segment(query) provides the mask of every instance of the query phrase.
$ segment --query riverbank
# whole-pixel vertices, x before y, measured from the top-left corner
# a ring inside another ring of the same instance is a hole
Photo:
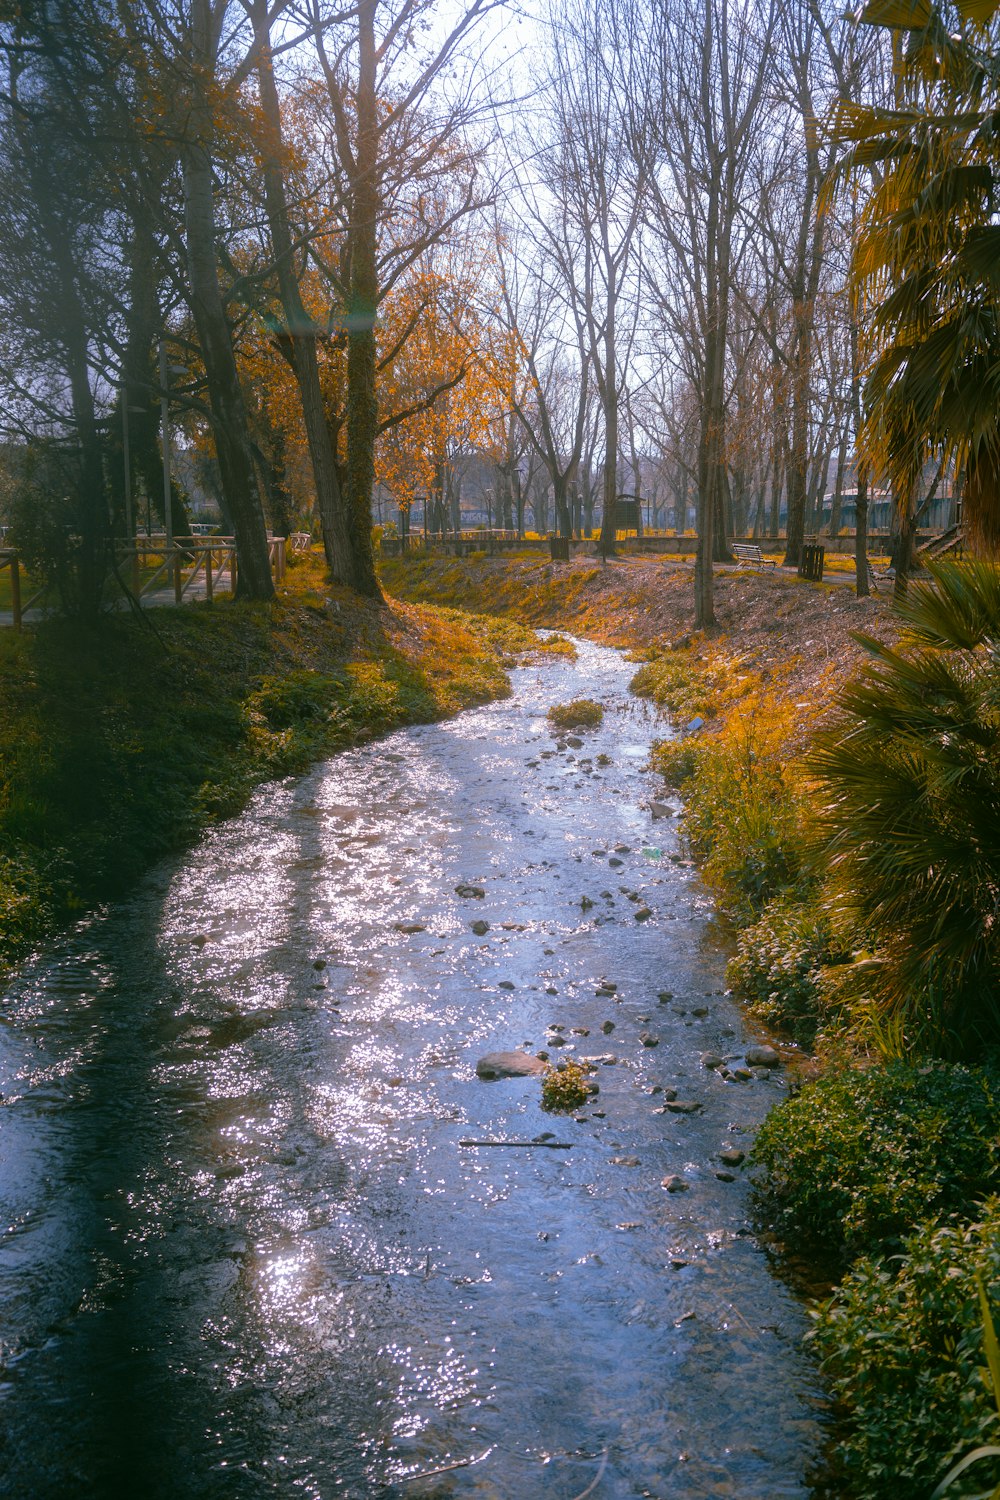
[[[468,603],[480,596],[493,611],[627,645],[641,664],[631,686],[694,732],[662,741],[652,756],[668,787],[684,799],[684,838],[738,939],[726,976],[732,992],[773,1035],[797,1042],[807,1059],[800,1091],[771,1110],[752,1152],[761,1212],[780,1257],[835,1289],[818,1307],[814,1346],[842,1418],[818,1492],[856,1500],[924,1500],[953,1463],[995,1434],[1000,1391],[982,1376],[988,1327],[978,1288],[996,1305],[1000,1278],[996,1225],[1000,1211],[1000,1085],[986,947],[981,982],[950,1015],[928,954],[941,944],[940,904],[959,901],[961,922],[984,929],[979,908],[993,886],[986,824],[996,803],[981,777],[955,775],[966,757],[981,767],[978,746],[997,746],[989,683],[967,622],[974,590],[983,639],[993,639],[995,577],[971,573],[941,582],[913,639],[884,597],[857,601],[847,587],[726,569],[717,577],[717,628],[693,631],[691,569],[632,559],[602,566],[483,559],[464,566],[433,560],[389,569],[392,587],[405,595]],[[850,634],[858,630],[902,655],[882,658],[845,703],[841,692],[873,658]],[[968,1475],[977,1492],[1000,1477],[981,1461]],[[966,857],[984,839],[980,875]],[[952,771],[940,775],[942,747]]]
[[[428,722],[508,693],[504,661],[538,643],[526,629],[402,602],[376,604],[329,585],[318,558],[294,560],[283,589],[272,605],[217,603],[105,618],[93,634],[57,618],[21,635],[0,631],[0,972],[94,905],[121,897],[154,860],[191,842],[205,825],[240,810],[256,785],[303,770],[316,759],[406,723]]]

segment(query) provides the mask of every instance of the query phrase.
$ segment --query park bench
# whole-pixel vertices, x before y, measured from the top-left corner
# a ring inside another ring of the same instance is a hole
[[[774,567],[775,563],[773,559],[763,557],[759,545],[743,543],[732,543],[732,549],[737,561],[738,566]]]

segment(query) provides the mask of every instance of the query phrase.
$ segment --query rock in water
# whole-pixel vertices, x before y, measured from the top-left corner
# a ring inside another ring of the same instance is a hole
[[[545,1061],[526,1053],[515,1051],[486,1054],[475,1063],[477,1076],[485,1080],[493,1080],[503,1078],[542,1075],[547,1070]]]
[[[455,893],[459,896],[466,899],[482,899],[485,895],[485,891],[482,887],[470,884],[463,883],[455,887]]]
[[[748,1048],[745,1054],[745,1061],[751,1067],[756,1066],[771,1068],[780,1066],[781,1060],[779,1053],[771,1046],[764,1044],[760,1044]]]
[[[471,930],[476,936],[483,936],[488,932],[490,924],[482,918],[471,923]]]
[[[689,1189],[689,1184],[684,1178],[677,1174],[672,1174],[663,1178],[661,1182],[661,1186],[671,1193],[686,1191]]]

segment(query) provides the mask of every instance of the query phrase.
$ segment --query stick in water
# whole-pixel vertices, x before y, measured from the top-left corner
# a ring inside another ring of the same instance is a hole
[[[480,1140],[468,1139],[462,1139],[458,1142],[460,1147],[530,1147],[556,1149],[571,1149],[572,1143],[555,1141],[515,1140],[487,1139]]]

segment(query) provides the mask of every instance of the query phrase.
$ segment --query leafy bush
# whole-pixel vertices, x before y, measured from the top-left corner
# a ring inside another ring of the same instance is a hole
[[[604,711],[601,704],[589,699],[577,699],[565,704],[552,706],[548,712],[548,717],[554,728],[561,730],[595,727],[601,723]]]
[[[801,817],[795,787],[780,756],[759,751],[753,719],[730,724],[722,735],[707,741],[685,789],[685,834],[693,852],[703,860],[703,875],[719,894],[723,907],[739,922],[753,921],[767,903],[787,891],[802,888],[803,841]]]
[[[870,1500],[925,1500],[953,1460],[987,1438],[996,1443],[1000,1424],[985,1368],[983,1322],[976,1285],[978,1277],[994,1307],[1000,1302],[1000,1200],[992,1197],[983,1205],[978,1223],[970,1225],[930,1223],[907,1239],[904,1256],[897,1262],[860,1261],[821,1311],[813,1337],[834,1396],[843,1404],[846,1415],[834,1455],[843,1494]],[[1000,1467],[995,1460],[981,1462],[948,1491],[949,1495],[982,1495],[1000,1480]]]
[[[569,1111],[580,1107],[586,1102],[589,1094],[586,1077],[582,1069],[578,1064],[566,1061],[557,1068],[549,1066],[542,1080],[542,1107],[549,1111]]]
[[[923,1219],[951,1212],[968,1212],[972,1201],[1000,1186],[1000,1079],[990,1070],[943,1063],[918,1067],[904,1062],[866,1070],[846,1069],[810,1083],[769,1113],[757,1137],[751,1158],[768,1171],[760,1192],[768,1217],[783,1238],[804,1242],[844,1262],[862,1253],[888,1253]]]
[[[680,791],[696,773],[701,759],[701,752],[707,742],[688,736],[667,740],[654,741],[651,752],[651,764],[654,770],[661,775],[671,790]]]
[[[880,972],[873,977],[875,993],[885,1009],[901,1019],[908,1047],[963,1058],[1000,1040],[1000,926],[995,917],[1000,864],[1000,570],[995,562],[934,563],[931,584],[912,583],[900,608],[907,629],[902,650],[895,651],[862,637],[874,660],[865,675],[841,690],[839,719],[821,735],[811,762],[825,794],[823,856],[853,890],[861,917],[875,933],[884,957]]]
[[[696,715],[709,716],[715,709],[716,673],[702,660],[696,661],[689,652],[672,651],[656,657],[640,668],[630,682],[630,690],[638,696],[647,697],[676,717],[687,719]]]
[[[806,830],[810,818],[800,779],[788,755],[788,744],[795,727],[794,708],[746,676],[729,684],[724,693],[735,701],[714,732],[656,744],[651,763],[685,799],[684,833],[692,852],[701,860],[704,878],[714,888],[724,911],[740,925],[755,922],[768,902],[788,893],[804,895],[811,884],[805,872]]]
[[[727,979],[734,992],[761,1020],[788,1033],[797,1041],[811,1046],[824,1011],[824,966],[847,961],[852,956],[849,947],[835,936],[829,914],[813,899],[780,898],[766,906],[759,920],[740,932],[736,954],[727,967]]]

